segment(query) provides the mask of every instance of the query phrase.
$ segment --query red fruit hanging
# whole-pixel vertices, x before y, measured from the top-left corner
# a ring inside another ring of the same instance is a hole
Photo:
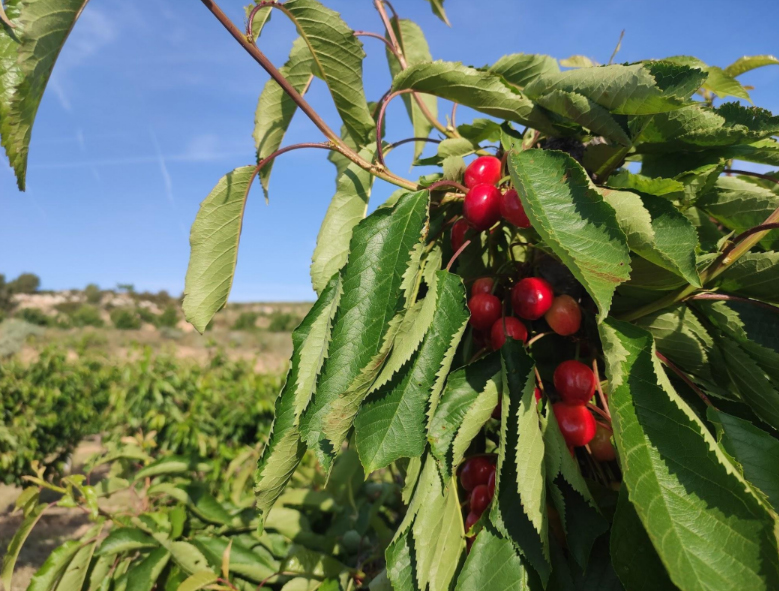
[[[557,366],[554,373],[553,380],[555,388],[560,395],[563,401],[569,404],[586,404],[594,395],[597,385],[595,376],[593,372],[587,365],[575,360],[568,360]]]
[[[494,470],[494,466],[491,460],[484,456],[474,456],[465,461],[459,475],[461,484],[464,489],[469,492],[473,490],[476,486],[486,484],[488,481],[490,473]]]
[[[550,309],[554,297],[552,287],[548,282],[540,278],[533,277],[523,279],[516,284],[512,290],[512,303],[515,313],[520,317],[529,320],[536,320],[544,315]]]
[[[469,228],[468,222],[464,219],[461,218],[454,223],[451,230],[451,243],[453,251],[456,252],[460,249],[465,242],[465,235]]]
[[[611,438],[612,432],[608,429],[597,423],[596,424],[596,432],[593,438],[590,442],[590,451],[595,459],[602,462],[613,461],[616,457],[616,453],[614,447],[611,442]]]
[[[492,325],[491,332],[491,338],[492,348],[496,350],[500,349],[505,343],[507,336],[526,343],[528,334],[526,327],[521,321],[513,317],[500,318]]]
[[[550,308],[545,314],[545,318],[551,329],[556,333],[563,336],[571,335],[577,332],[581,325],[581,311],[577,302],[570,295],[563,295],[555,297]]]
[[[465,522],[465,528],[466,534],[478,521],[481,515],[477,515],[471,512],[467,516]]]
[[[501,216],[510,223],[520,228],[528,228],[532,226],[525,212],[518,194],[515,189],[511,188],[502,196],[500,207]]]
[[[494,498],[495,490],[495,486],[496,472],[497,471],[493,470],[490,475],[487,485],[490,501]]]
[[[537,386],[534,390],[534,395],[536,402],[539,402],[541,399],[542,395],[541,391]]]
[[[466,187],[471,188],[481,184],[496,185],[501,177],[501,160],[492,156],[482,156],[477,158],[467,166],[464,176],[464,180]]]
[[[471,296],[476,295],[481,293],[486,294],[491,294],[493,290],[494,284],[494,279],[490,277],[483,277],[475,280],[471,289]]]
[[[471,493],[470,498],[470,512],[480,516],[484,513],[490,502],[491,498],[489,494],[487,483],[475,487]]]
[[[596,430],[596,423],[592,415],[585,405],[570,405],[563,402],[553,404],[553,411],[557,420],[560,429],[565,441],[568,446],[579,447],[588,444],[594,437]]]
[[[501,316],[502,306],[500,300],[493,294],[475,294],[468,302],[468,306],[471,314],[470,321],[471,326],[478,330],[489,330],[493,325]]]
[[[477,230],[482,231],[487,230],[499,220],[500,216],[500,207],[501,195],[499,190],[494,185],[482,184],[474,187],[469,190],[465,197],[463,205],[463,215],[470,225]]]

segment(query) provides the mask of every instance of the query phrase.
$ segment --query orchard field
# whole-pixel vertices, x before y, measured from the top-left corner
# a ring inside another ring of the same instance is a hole
[[[132,284],[43,292],[37,275],[0,276],[0,546],[4,547],[0,583],[9,591],[250,591],[774,591],[779,589],[779,168],[779,116],[755,104],[760,92],[746,80],[779,64],[773,54],[741,51],[716,64],[682,53],[659,59],[667,40],[652,29],[651,55],[621,61],[624,30],[607,60],[518,52],[521,34],[458,38],[460,49],[500,45],[503,55],[481,64],[435,59],[435,42],[404,13],[413,5],[439,26],[450,25],[444,0],[375,0],[358,5],[316,0],[258,0],[245,8],[199,0],[200,14],[229,41],[233,56],[267,74],[248,133],[255,145],[206,188],[189,234],[189,260],[181,296],[137,291]],[[0,138],[20,192],[40,170],[28,163],[34,121],[60,52],[92,6],[87,0],[7,0],[0,11]],[[233,303],[231,299],[247,240],[265,265],[292,277],[290,249],[310,242],[310,303]],[[244,227],[262,194],[270,209],[295,203],[281,239],[270,221],[263,229],[277,241],[259,251]],[[325,154],[336,175],[335,189],[317,177],[313,191],[328,204],[315,242],[303,232],[311,203],[304,189]],[[279,23],[295,33],[284,65],[269,58]],[[152,131],[169,207],[176,208],[172,177]],[[769,21],[775,5],[750,6],[749,32]],[[236,81],[222,63],[225,81],[211,82],[222,98]],[[646,19],[672,27],[666,11],[646,8]],[[330,3],[371,26],[357,30]],[[289,163],[295,182],[275,182]],[[387,83],[376,93],[376,63]],[[485,9],[469,5],[474,26]],[[742,33],[741,13],[726,23]],[[58,77],[50,85],[67,105]],[[577,18],[593,23],[589,4]],[[149,266],[165,251],[150,249]],[[738,37],[751,47],[763,37]]]

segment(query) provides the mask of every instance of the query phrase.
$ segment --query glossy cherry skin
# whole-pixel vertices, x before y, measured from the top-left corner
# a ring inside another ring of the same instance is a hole
[[[524,208],[515,189],[511,188],[502,196],[500,207],[501,216],[507,221],[519,228],[530,228],[531,224],[524,210]]]
[[[550,308],[545,314],[545,318],[551,329],[556,333],[563,336],[571,335],[577,332],[581,325],[581,310],[577,302],[570,295],[563,295],[555,297]]]
[[[465,532],[467,533],[479,520],[480,516],[470,512],[467,516],[465,522]]]
[[[451,230],[451,245],[454,252],[457,252],[465,242],[465,234],[469,229],[469,225],[466,220],[461,218],[454,223]]]
[[[491,294],[493,290],[494,284],[494,279],[490,277],[483,277],[475,280],[472,286],[471,291],[471,295],[484,294]]]
[[[496,185],[501,177],[501,160],[492,156],[482,156],[477,158],[467,166],[464,176],[464,180],[466,187],[471,188],[481,184]]]
[[[519,317],[529,320],[536,320],[540,318],[548,311],[552,304],[554,298],[552,286],[548,282],[540,278],[532,277],[523,279],[516,284],[512,290],[512,303],[514,311]]]
[[[491,331],[491,341],[493,350],[499,350],[505,343],[507,336],[526,343],[528,334],[526,327],[520,320],[514,317],[499,318],[492,326]]]
[[[586,404],[594,395],[597,385],[595,376],[593,372],[587,365],[575,360],[568,360],[557,366],[554,373],[553,380],[555,388],[560,395],[563,401],[569,404]]]
[[[482,515],[488,506],[491,500],[487,485],[484,484],[476,486],[471,493],[470,500],[470,512],[480,516]]]
[[[499,220],[500,216],[500,211],[501,193],[494,185],[480,184],[470,189],[466,195],[463,204],[463,215],[470,225],[475,229],[481,231],[487,230]]]
[[[601,462],[612,461],[616,459],[616,452],[610,440],[612,432],[599,424],[596,423],[596,432],[593,438],[590,442],[590,450],[593,456],[596,460]]]
[[[497,319],[501,318],[502,308],[500,300],[494,295],[481,293],[473,296],[467,303],[471,313],[470,322],[471,326],[478,330],[490,330]]]
[[[561,432],[567,445],[574,447],[579,447],[588,444],[594,437],[596,430],[596,422],[589,410],[583,405],[570,405],[563,402],[553,404],[553,410]]]
[[[487,486],[490,502],[494,498],[495,490],[495,484],[496,472],[497,471],[493,470],[488,481]]]
[[[487,484],[490,473],[494,470],[494,466],[492,462],[488,457],[482,456],[475,456],[466,460],[460,472],[460,481],[462,486],[466,491],[470,492],[478,486]]]

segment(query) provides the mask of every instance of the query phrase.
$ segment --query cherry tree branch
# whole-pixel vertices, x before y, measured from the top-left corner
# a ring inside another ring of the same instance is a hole
[[[432,191],[440,187],[448,186],[456,188],[464,193],[468,193],[468,188],[461,184],[455,181],[446,180],[442,180],[434,183],[427,187],[428,191]]]
[[[391,151],[390,150],[405,144],[413,142],[424,142],[440,144],[441,140],[436,139],[432,138],[416,137],[411,137],[393,143],[387,146],[387,152]]]
[[[382,41],[388,48],[398,59],[400,62],[401,54],[397,50],[395,46],[386,38],[377,33],[365,31],[354,31],[354,35],[357,37],[361,37],[361,36],[374,38]]]

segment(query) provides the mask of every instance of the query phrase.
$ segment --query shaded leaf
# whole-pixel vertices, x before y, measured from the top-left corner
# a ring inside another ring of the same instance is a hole
[[[599,105],[589,98],[581,94],[557,89],[536,98],[536,103],[543,107],[588,129],[595,135],[602,136],[622,146],[631,147],[631,140],[623,128],[612,116],[607,109]]]
[[[716,283],[718,288],[724,292],[772,303],[779,304],[779,253],[772,252],[764,253],[747,253],[739,259],[717,278]]]
[[[283,569],[281,563],[273,558],[271,554],[263,548],[251,550],[233,538],[229,556],[229,572],[246,578],[257,583],[261,582]],[[193,538],[193,544],[202,552],[214,570],[218,570],[221,566],[224,555],[231,539],[221,536],[213,536],[201,535]]]
[[[509,83],[522,88],[545,74],[559,72],[559,67],[556,60],[548,55],[516,53],[502,56],[496,63],[489,67],[490,72],[501,76]]]
[[[135,550],[140,550],[154,548],[159,546],[158,542],[153,538],[138,528],[126,527],[120,527],[112,530],[102,543],[96,555],[112,555]]]
[[[153,551],[138,564],[133,566],[128,572],[126,591],[151,591],[157,584],[160,576],[170,560],[171,554],[166,548],[160,547]]]
[[[458,577],[455,591],[530,591],[533,574],[510,541],[500,536],[501,535],[488,526],[479,532],[474,541],[470,552]]]
[[[28,591],[50,591],[55,588],[72,560],[82,547],[80,542],[73,540],[69,540],[54,549],[42,565],[33,576],[27,588]]]

